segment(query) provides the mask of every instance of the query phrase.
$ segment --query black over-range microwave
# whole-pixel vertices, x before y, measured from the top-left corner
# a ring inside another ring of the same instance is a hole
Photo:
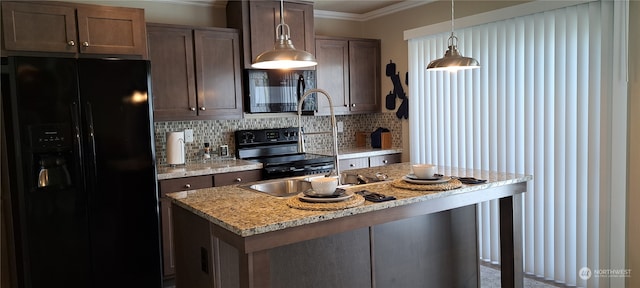
[[[246,113],[266,113],[297,112],[298,103],[305,91],[316,88],[315,70],[260,70],[246,69],[244,74],[245,78],[244,84]],[[317,102],[315,93],[306,98],[303,104],[302,110],[306,114],[317,110]]]

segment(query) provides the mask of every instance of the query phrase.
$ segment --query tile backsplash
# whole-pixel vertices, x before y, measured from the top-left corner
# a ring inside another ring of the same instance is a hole
[[[202,161],[202,153],[205,143],[210,143],[212,150],[212,160],[217,158],[217,150],[220,145],[228,145],[230,157],[235,157],[235,147],[234,132],[238,130],[292,127],[297,127],[297,115],[259,118],[247,118],[239,120],[206,120],[184,121],[155,122],[155,135],[157,164],[162,165],[166,164],[166,133],[190,129],[194,130],[194,141],[185,145],[187,163]],[[391,131],[393,147],[402,147],[402,127],[401,120],[396,117],[394,113],[373,113],[369,114],[343,115],[336,116],[336,121],[344,122],[344,133],[338,133],[338,148],[347,148],[354,147],[356,142],[356,132],[372,132],[379,127],[387,128]],[[302,124],[306,132],[315,132],[330,131],[330,121],[329,116],[302,116]],[[332,138],[328,135],[310,135],[305,138],[307,151],[320,150],[330,150],[332,146]],[[371,139],[367,136],[367,147],[371,147]]]

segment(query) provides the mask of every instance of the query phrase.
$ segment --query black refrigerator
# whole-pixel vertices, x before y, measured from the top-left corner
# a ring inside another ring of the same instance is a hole
[[[162,287],[160,231],[149,67],[150,63],[144,60],[53,58],[34,57],[4,57],[2,61],[3,140],[6,146],[2,159],[7,162],[3,164],[3,199],[10,201],[9,211],[10,255],[14,262],[13,273],[19,287],[33,288],[46,287]]]

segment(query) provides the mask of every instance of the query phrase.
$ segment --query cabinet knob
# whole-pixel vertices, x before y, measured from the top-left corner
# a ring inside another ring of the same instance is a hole
[[[387,161],[386,159],[382,161],[382,163],[387,164],[388,163],[388,159]]]
[[[353,163],[349,164],[350,167],[354,167],[357,166]]]
[[[242,182],[242,178],[239,177],[235,179],[235,182]]]
[[[188,189],[189,188],[191,188],[191,185],[188,183],[183,186]]]
[[[82,43],[82,46],[85,47],[89,47],[89,43],[85,41],[85,42]]]
[[[351,107],[356,107],[356,106],[355,102],[354,104],[351,104]]]
[[[190,107],[189,110],[192,111],[196,111],[196,108],[194,107]]]
[[[201,107],[200,108],[201,111],[205,111],[207,109],[204,107],[205,106]]]
[[[68,46],[75,46],[75,41],[73,40],[71,40],[67,42]]]

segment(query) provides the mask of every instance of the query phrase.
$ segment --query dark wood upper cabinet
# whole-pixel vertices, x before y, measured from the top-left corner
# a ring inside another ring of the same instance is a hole
[[[380,41],[376,39],[362,39],[318,36],[316,40],[316,48],[318,64],[316,68],[317,78],[317,87],[325,90],[331,95],[335,114],[348,114],[380,112],[381,108],[380,80]],[[329,114],[329,104],[325,97],[319,97],[318,104],[318,115],[324,115]]]
[[[195,58],[198,102],[199,108],[199,116],[210,116],[206,118],[225,119],[242,119],[242,100],[239,38],[237,31],[195,30]]]
[[[73,3],[58,2],[42,4],[42,2],[35,3],[27,2],[2,2],[3,30],[4,37],[3,48],[9,55],[19,55],[20,51],[39,52],[66,53],[78,56],[85,54],[112,55],[135,55],[146,59],[147,53],[144,13],[144,9],[113,7]]]
[[[345,40],[323,39],[316,39],[316,58],[320,64],[316,67],[317,79],[317,87],[326,91],[332,98],[334,112],[337,114],[349,114],[349,81],[350,77],[349,64],[349,42]],[[325,97],[318,95],[318,109],[320,114],[327,114],[330,108],[328,102]]]
[[[243,39],[242,43],[244,68],[251,68],[252,61],[261,53],[268,50],[273,49],[276,38],[276,27],[280,22],[280,1],[228,1],[227,6],[227,22],[229,27],[240,29],[242,31]],[[314,32],[313,3],[305,1],[284,1],[284,21],[290,28],[290,37],[296,49],[303,50],[315,55]]]
[[[349,40],[349,63],[350,75],[349,79],[350,97],[350,112],[354,113],[375,112],[380,112],[381,93],[380,92],[380,40]]]
[[[151,68],[154,104],[154,120],[160,121],[167,120],[240,119],[242,115],[241,72],[239,50],[239,38],[237,30],[225,28],[206,28],[159,24],[147,24],[148,33],[149,57],[151,61]]]
[[[197,109],[195,78],[195,71],[193,51],[193,29],[187,28],[178,28],[163,26],[155,26],[151,24],[147,26],[149,53],[149,58],[151,62],[154,120],[161,120],[184,117],[197,117]]]
[[[78,34],[80,53],[103,54],[147,55],[147,50],[145,28],[144,10],[140,9],[109,7],[101,6],[103,7],[78,7],[77,12]]]

